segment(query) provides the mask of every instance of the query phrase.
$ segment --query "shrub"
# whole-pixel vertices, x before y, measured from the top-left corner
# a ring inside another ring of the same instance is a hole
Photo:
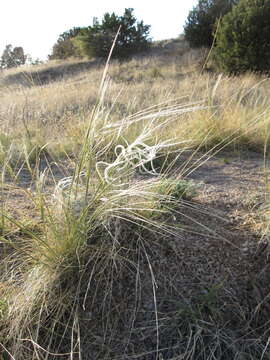
[[[80,57],[80,53],[74,42],[74,38],[82,31],[82,28],[78,27],[74,27],[74,28],[67,31],[61,34],[58,39],[56,43],[54,44],[52,54],[48,57],[51,59],[66,59],[70,57]]]
[[[116,42],[113,54],[113,57],[122,58],[127,57],[130,55],[147,49],[150,43],[149,35],[150,25],[144,25],[143,21],[138,22],[133,14],[133,8],[125,9],[123,16],[118,16],[114,13],[110,14],[106,12],[100,24],[95,18],[93,25],[86,28],[76,37],[75,42],[85,55],[89,57],[98,57],[107,58],[116,34],[121,25],[121,30]]]
[[[198,4],[189,13],[184,29],[186,39],[192,47],[210,47],[213,42],[213,33],[215,24],[218,19],[230,11],[232,7],[239,0],[199,0]]]
[[[198,192],[197,190],[202,185],[200,184],[195,184],[192,180],[180,179],[165,179],[164,181],[160,183],[160,188],[159,186],[158,192],[163,195],[167,195],[170,196],[173,201],[181,200],[182,199],[186,200],[190,200],[196,196]]]
[[[217,39],[214,58],[219,69],[231,73],[238,73],[248,71],[257,71],[262,72],[269,71],[270,67],[270,25],[269,21],[270,11],[270,0],[240,0],[239,4],[233,8],[232,12],[225,15],[217,32]]]

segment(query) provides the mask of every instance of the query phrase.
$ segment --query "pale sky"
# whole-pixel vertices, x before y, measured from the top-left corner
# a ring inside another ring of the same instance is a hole
[[[125,8],[134,8],[134,15],[139,21],[143,20],[145,24],[151,25],[151,31],[150,36],[155,40],[167,39],[176,37],[182,33],[184,24],[189,11],[198,3],[198,0],[113,0],[99,0],[97,1],[85,0],[1,0],[0,25],[0,57],[7,43],[13,46],[23,46],[25,53],[30,54],[34,58],[46,59],[47,55],[51,53],[52,47],[61,33],[75,26],[87,26],[92,25],[93,17],[98,17],[100,20],[105,12],[114,12],[118,15],[122,15]]]

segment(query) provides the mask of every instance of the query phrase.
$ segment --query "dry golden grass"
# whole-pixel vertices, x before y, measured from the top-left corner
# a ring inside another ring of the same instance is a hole
[[[201,55],[188,52],[181,55],[181,51],[179,56],[163,55],[134,59],[124,63],[112,62],[109,69],[110,89],[106,96],[105,107],[110,109],[110,122],[116,122],[129,115],[158,104],[156,111],[163,108],[165,103],[177,99],[178,104],[195,103],[201,102],[208,106],[208,110],[198,113],[187,114],[184,118],[175,116],[175,122],[167,131],[173,133],[179,139],[191,140],[197,145],[203,142],[208,148],[227,138],[234,137],[233,145],[236,149],[242,146],[251,148],[262,152],[268,135],[269,94],[270,90],[269,80],[250,74],[235,78],[212,73],[202,72],[198,65]],[[49,71],[48,80],[56,78],[56,80],[43,85],[34,86],[29,71],[25,69],[23,85],[0,86],[1,96],[1,118],[2,146],[6,147],[12,142],[21,142],[22,138],[29,144],[47,147],[56,157],[61,156],[66,152],[70,155],[77,151],[85,125],[85,121],[89,117],[93,107],[97,100],[99,85],[102,74],[102,68],[99,64],[77,74],[75,61],[62,64],[51,63],[38,66],[32,70],[38,73]],[[11,75],[19,75],[19,69],[2,74],[2,84],[6,83]],[[88,61],[79,61],[77,65],[80,69],[81,64],[89,65]],[[73,70],[65,71],[71,65]],[[139,127],[145,125],[140,122]]]

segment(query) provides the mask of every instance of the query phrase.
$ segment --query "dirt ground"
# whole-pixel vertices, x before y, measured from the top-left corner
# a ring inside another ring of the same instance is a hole
[[[201,185],[198,195],[192,203],[184,202],[179,208],[173,221],[183,228],[182,235],[171,238],[166,252],[152,264],[157,284],[157,307],[160,319],[160,348],[180,348],[176,351],[164,351],[161,358],[167,359],[183,353],[179,344],[179,332],[183,325],[176,330],[175,319],[185,314],[187,308],[200,309],[196,316],[201,317],[202,330],[206,323],[213,329],[216,325],[219,332],[224,325],[225,332],[232,334],[231,343],[241,343],[240,339],[246,339],[250,345],[253,341],[250,337],[256,338],[256,329],[264,326],[267,321],[270,308],[269,294],[270,288],[268,245],[268,237],[262,237],[262,215],[265,202],[265,189],[268,174],[263,156],[251,152],[243,154],[224,153],[213,157],[187,176]],[[145,319],[153,318],[154,308],[153,294],[146,289],[151,289],[150,278],[148,285],[143,288],[142,292],[149,293],[145,296],[143,320],[137,324],[139,329],[147,326]],[[231,355],[212,357],[217,359],[234,358],[233,351]],[[196,161],[195,157],[189,164],[191,169]],[[141,359],[153,359],[150,355],[141,357]],[[150,347],[156,346],[155,341]],[[217,336],[215,344],[219,341]],[[253,357],[257,358],[254,351]]]
[[[265,185],[267,181],[264,158],[260,155],[251,152],[240,155],[225,153],[214,156],[193,172],[187,176],[195,182],[201,184],[197,197],[191,202],[183,202],[170,220],[181,229],[180,235],[158,240],[162,247],[149,249],[149,257],[151,261],[151,272],[147,263],[141,265],[141,277],[139,294],[123,295],[122,300],[124,304],[116,303],[122,310],[123,321],[127,326],[126,333],[130,334],[123,351],[118,337],[109,341],[118,346],[122,355],[124,350],[126,355],[111,357],[115,359],[137,358],[145,360],[156,359],[154,352],[158,343],[160,359],[189,359],[189,355],[183,355],[188,348],[191,334],[197,326],[207,339],[201,350],[197,344],[189,351],[194,351],[194,359],[227,359],[238,358],[247,346],[254,359],[261,358],[259,340],[263,343],[266,332],[265,328],[270,308],[270,282],[267,238],[261,236],[262,227],[261,214],[265,198]],[[95,353],[95,359],[103,358],[97,347],[96,351],[89,347],[89,333],[81,346],[86,349],[84,360],[93,359],[89,354]],[[227,336],[226,345],[221,344],[223,333]],[[159,326],[158,341],[156,334],[157,317]],[[219,354],[210,349],[220,346]],[[210,352],[204,358],[199,351]],[[153,291],[153,274],[156,287],[155,295]],[[189,164],[188,169],[196,162],[195,158]],[[130,313],[135,314],[131,324]],[[132,330],[128,332],[128,322]],[[100,333],[95,336],[100,338]]]
[[[263,327],[270,310],[270,284],[268,246],[267,236],[262,237],[262,215],[266,198],[265,190],[268,179],[268,171],[265,167],[266,163],[262,155],[250,152],[244,154],[222,153],[211,158],[194,171],[187,171],[187,177],[200,185],[197,196],[191,202],[183,201],[170,220],[180,227],[180,234],[163,239],[158,239],[162,244],[162,249],[158,244],[157,249],[150,250],[151,272],[147,263],[142,264],[140,287],[140,294],[135,294],[124,289],[119,290],[123,297],[117,295],[120,301],[115,305],[117,314],[121,310],[121,322],[123,341],[119,332],[116,339],[111,336],[108,344],[97,326],[84,317],[88,310],[82,311],[82,329],[91,329],[91,334],[87,330],[80,340],[83,351],[83,359],[120,359],[133,358],[149,360],[156,358],[154,354],[158,342],[159,349],[167,349],[160,352],[160,359],[170,359],[182,353],[181,347],[186,348],[188,341],[184,344],[184,334],[180,340],[179,335],[181,331],[180,318],[190,308],[200,309],[200,314],[209,328],[220,321],[226,328],[235,343],[251,332],[248,343],[255,337],[254,332],[257,327]],[[6,200],[7,207],[16,214],[17,210],[21,213],[35,212],[34,206],[25,200],[24,190],[13,189],[9,190],[9,196]],[[122,356],[105,357],[103,350],[105,345],[113,348],[114,353],[126,354]],[[22,173],[20,185],[26,189],[33,186],[28,180],[27,175]],[[46,191],[52,190],[54,184],[51,178],[47,185]],[[157,314],[160,329],[157,340],[156,332]],[[191,169],[196,163],[195,157],[186,169]],[[153,296],[153,273],[156,284],[155,296]],[[57,169],[56,174],[59,180],[64,174]],[[129,316],[134,312],[134,317]]]

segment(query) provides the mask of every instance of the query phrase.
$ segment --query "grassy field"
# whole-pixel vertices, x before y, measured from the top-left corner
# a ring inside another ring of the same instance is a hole
[[[171,110],[180,106],[189,107],[203,106],[206,110],[192,112],[180,117],[175,114],[175,123],[169,125],[164,134],[164,138],[174,136],[191,142],[196,145],[204,143],[204,146],[209,148],[228,138],[233,138],[231,145],[236,148],[242,145],[263,152],[268,132],[268,113],[269,81],[252,74],[233,78],[201,70],[202,63],[199,52],[190,51],[184,52],[185,44],[181,44],[183,56],[180,50],[150,57],[141,58],[122,63],[112,62],[108,72],[110,85],[103,103],[105,116],[108,122],[116,122],[135,114],[146,111],[154,116],[156,112]],[[95,104],[98,100],[100,83],[104,65],[89,61],[71,62],[63,64],[51,63],[22,72],[17,69],[12,73],[3,71],[0,87],[1,105],[2,151],[6,152],[11,143],[16,144],[18,137],[20,143],[17,147],[17,157],[20,153],[22,136],[28,152],[32,150],[33,146],[44,147],[58,158],[66,154],[70,155],[78,151],[87,121]],[[136,136],[144,125],[144,121],[137,121],[134,125],[134,131],[125,134],[128,141],[133,141],[131,134]]]
[[[269,138],[269,79],[250,74],[234,77],[214,73],[205,62],[205,50],[192,51],[182,39],[175,39],[158,43],[148,55],[137,57],[125,62],[111,61],[108,67],[99,61],[71,60],[64,63],[52,61],[42,65],[2,71],[0,75],[0,132],[1,196],[0,333],[1,359],[170,359],[229,359],[269,359],[269,278],[268,274],[269,194],[267,161]],[[226,171],[234,175],[239,172],[241,182],[228,187]],[[210,166],[196,176],[196,170],[206,165]]]

